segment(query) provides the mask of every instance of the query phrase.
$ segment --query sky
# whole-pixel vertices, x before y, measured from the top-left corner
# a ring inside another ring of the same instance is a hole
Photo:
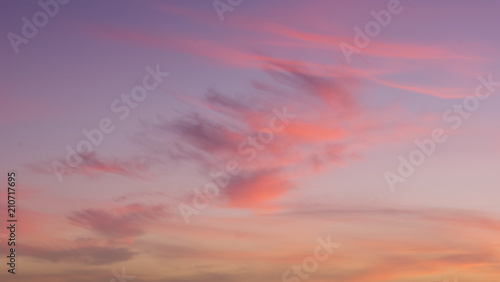
[[[0,1],[0,88],[1,180],[4,186],[0,202],[0,253],[3,260],[0,281],[77,282],[81,281],[208,282],[300,281],[389,282],[491,282],[500,280],[499,134],[500,78],[498,1],[362,0],[350,1],[150,0],[75,0],[7,1]],[[9,229],[8,186],[15,181],[15,231]],[[16,243],[14,253],[9,242],[13,235]],[[15,265],[6,257],[15,253]]]

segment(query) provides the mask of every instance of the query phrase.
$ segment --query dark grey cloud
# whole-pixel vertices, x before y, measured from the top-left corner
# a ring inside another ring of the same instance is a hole
[[[134,204],[125,206],[122,210],[113,212],[105,210],[88,209],[76,212],[72,215],[68,217],[71,223],[90,230],[100,235],[110,238],[116,238],[133,237],[143,235],[145,232],[146,226],[152,222],[156,222],[157,223],[168,216],[167,209],[164,205],[147,206],[145,205]]]

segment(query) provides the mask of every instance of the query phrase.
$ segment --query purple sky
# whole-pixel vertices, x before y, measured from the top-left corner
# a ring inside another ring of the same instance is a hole
[[[3,1],[0,5],[1,40],[0,93],[1,170],[18,172],[19,224],[18,275],[1,272],[0,281],[108,281],[123,268],[138,281],[303,281],[299,274],[281,275],[294,265],[301,265],[318,244],[316,238],[329,236],[342,246],[310,273],[307,281],[390,282],[444,281],[458,275],[459,281],[496,282],[500,276],[498,232],[500,225],[498,162],[500,155],[498,130],[500,73],[498,28],[499,1],[326,1],[244,1],[224,12],[222,22],[211,1],[73,0],[58,7],[34,36],[17,45],[8,38],[23,36],[23,16],[30,20],[43,8],[35,1]],[[356,45],[356,26],[366,33],[366,26],[392,5],[399,8],[382,27],[365,46]],[[114,127],[86,152],[68,156],[67,146],[76,151],[81,142],[92,143],[82,132],[102,127]],[[208,182],[219,186],[219,193],[201,208],[194,203]],[[427,155],[414,141],[431,140],[435,129],[447,136],[444,142],[431,141],[432,152]],[[397,167],[413,155],[425,158],[404,177]],[[150,86],[144,99],[134,101],[131,92]],[[359,52],[346,56],[340,47],[348,45]],[[236,162],[241,171],[230,174],[227,165]],[[0,237],[0,254],[7,254],[6,240]],[[392,185],[387,173],[405,180]],[[67,157],[80,160],[71,168]],[[0,208],[6,209],[6,199],[2,198]]]

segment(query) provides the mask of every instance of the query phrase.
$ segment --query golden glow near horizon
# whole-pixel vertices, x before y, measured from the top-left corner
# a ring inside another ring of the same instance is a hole
[[[39,1],[2,1],[0,12],[0,30],[4,33],[0,87],[1,168],[4,172],[0,219],[5,226],[0,233],[0,254],[5,259],[0,281],[43,282],[114,281],[253,282],[257,281],[308,282],[338,281],[349,282],[500,282],[500,223],[498,163],[500,155],[498,130],[500,73],[497,32],[499,2],[382,0],[342,1],[255,1],[233,0],[197,1],[83,1],[43,0]],[[16,172],[15,181],[6,172]]]

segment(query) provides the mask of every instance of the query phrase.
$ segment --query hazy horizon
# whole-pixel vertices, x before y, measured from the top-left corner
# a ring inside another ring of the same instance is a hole
[[[259,1],[241,0],[133,1],[24,0],[0,2],[1,63],[0,94],[1,166],[5,190],[1,205],[0,254],[4,259],[0,281],[72,282],[85,281],[253,282],[258,281],[309,282],[492,282],[500,280],[499,131],[500,82],[498,1],[435,1],[385,0],[333,1],[319,0]],[[9,272],[9,239],[15,237],[15,274]],[[15,181],[15,215],[9,215],[8,188]],[[9,229],[9,217],[17,219],[15,231]]]

